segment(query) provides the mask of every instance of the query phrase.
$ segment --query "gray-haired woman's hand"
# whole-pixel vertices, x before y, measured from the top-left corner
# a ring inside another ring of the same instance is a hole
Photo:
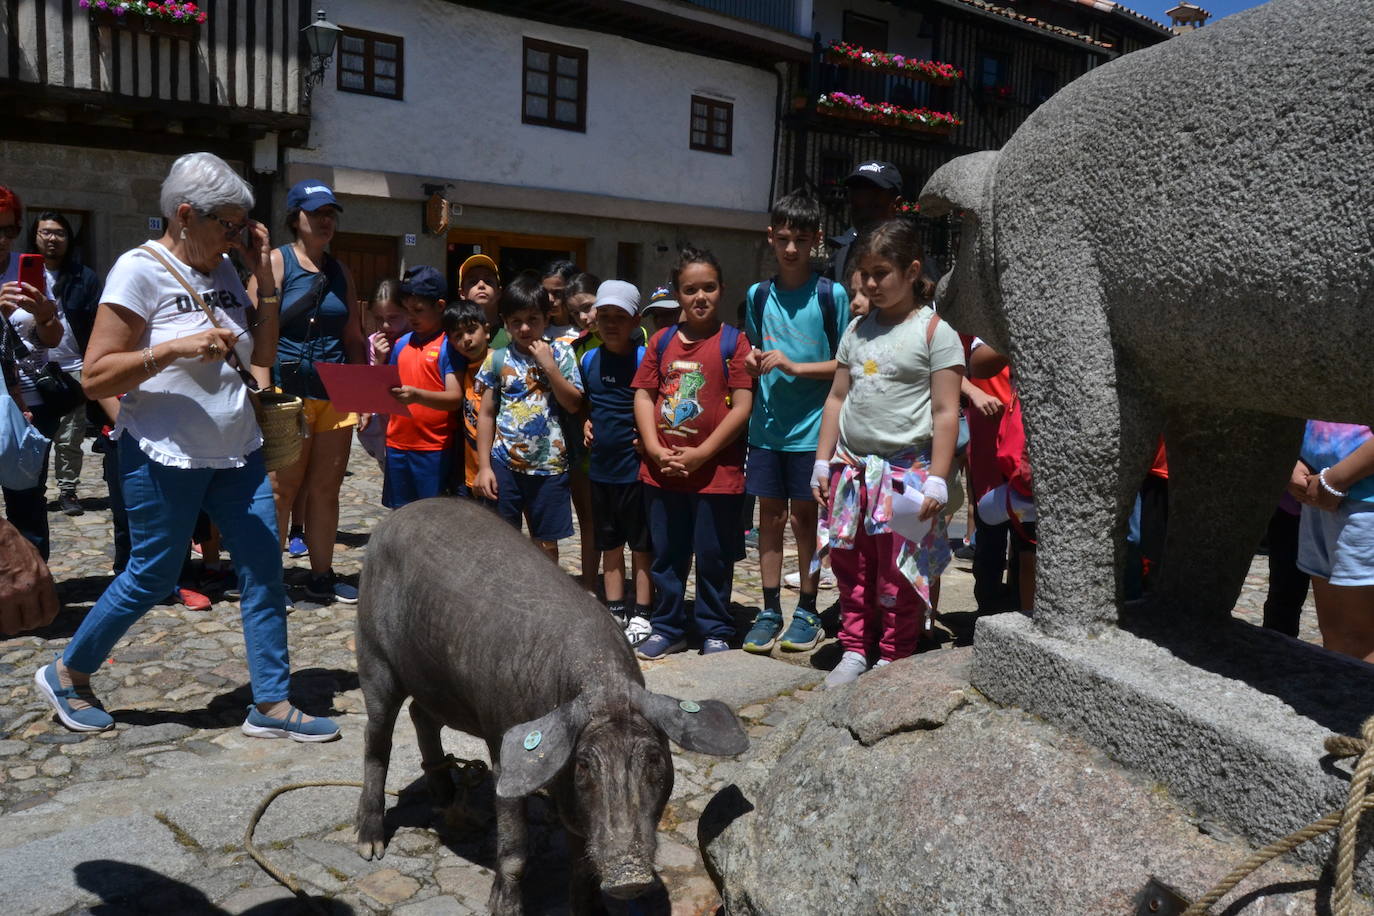
[[[213,328],[171,341],[172,355],[177,358],[186,359],[197,359],[202,362],[209,362],[227,359],[236,338],[235,332],[225,328]]]
[[[242,254],[245,265],[258,280],[260,291],[264,294],[274,288],[270,257],[271,253],[270,235],[266,226],[261,222],[249,219],[241,236],[234,241],[234,245]]]

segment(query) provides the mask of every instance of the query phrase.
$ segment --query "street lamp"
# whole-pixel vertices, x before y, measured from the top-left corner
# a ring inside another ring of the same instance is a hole
[[[301,30],[305,37],[310,54],[310,68],[305,78],[304,91],[304,103],[309,106],[313,86],[322,84],[325,72],[332,58],[339,37],[343,30],[338,26],[326,20],[324,11],[320,9],[317,13],[317,20]]]

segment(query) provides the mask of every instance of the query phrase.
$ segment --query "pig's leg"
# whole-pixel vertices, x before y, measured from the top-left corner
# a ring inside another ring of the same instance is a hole
[[[381,859],[385,850],[384,812],[385,808],[385,782],[392,742],[393,727],[404,696],[387,664],[365,652],[360,652],[358,665],[368,716],[364,739],[364,785],[357,810],[358,852],[364,859]]]
[[[1190,407],[1171,411],[1165,433],[1169,471],[1169,516],[1159,585],[1151,601],[1160,611],[1186,614],[1189,623],[1216,623],[1229,618],[1260,539],[1296,461],[1305,427],[1304,420],[1245,411]]]
[[[1063,300],[1044,293],[1045,309],[1022,308],[1008,313],[1031,325],[1013,329],[1012,362],[1024,411],[1038,522],[1035,618],[1040,628],[1051,635],[1066,636],[1098,631],[1117,622],[1118,580],[1124,557],[1126,525],[1135,495],[1153,458],[1162,424],[1161,409],[1147,396],[1122,385],[1104,315],[1077,309],[1072,323],[1055,311],[1063,308]]]
[[[415,730],[431,800],[437,807],[446,808],[453,803],[456,793],[450,769],[443,765],[445,757],[441,740],[441,723],[423,710],[413,698],[409,710]]]
[[[527,855],[526,798],[502,798],[498,795],[495,802],[497,834],[496,876],[489,901],[491,916],[520,916],[524,911],[521,886]],[[499,781],[499,769],[496,775]]]

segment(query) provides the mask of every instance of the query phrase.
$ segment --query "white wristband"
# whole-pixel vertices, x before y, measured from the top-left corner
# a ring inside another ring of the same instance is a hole
[[[1330,468],[1323,468],[1319,473],[1318,477],[1320,486],[1328,493],[1339,498],[1346,498],[1349,493],[1340,491],[1331,486],[1326,480],[1325,475]]]
[[[934,500],[942,507],[948,503],[948,488],[945,478],[932,475],[926,478],[922,488],[923,495]]]
[[[821,481],[829,479],[830,462],[826,460],[818,460],[813,462],[813,470],[810,483],[813,488],[818,487]]]

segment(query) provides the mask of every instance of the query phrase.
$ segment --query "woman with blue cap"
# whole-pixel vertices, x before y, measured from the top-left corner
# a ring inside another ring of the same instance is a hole
[[[286,226],[295,240],[271,252],[271,268],[282,297],[280,335],[272,382],[286,393],[303,398],[310,436],[303,441],[299,461],[273,473],[279,531],[286,537],[292,507],[299,494],[304,496],[304,542],[309,554],[310,574],[305,595],[313,601],[355,603],[358,590],[334,576],[332,562],[339,515],[339,494],[348,460],[357,415],[335,411],[315,368],[318,363],[366,363],[366,349],[353,281],[347,267],[326,253],[342,210],[331,188],[319,180],[299,181],[288,190]]]

